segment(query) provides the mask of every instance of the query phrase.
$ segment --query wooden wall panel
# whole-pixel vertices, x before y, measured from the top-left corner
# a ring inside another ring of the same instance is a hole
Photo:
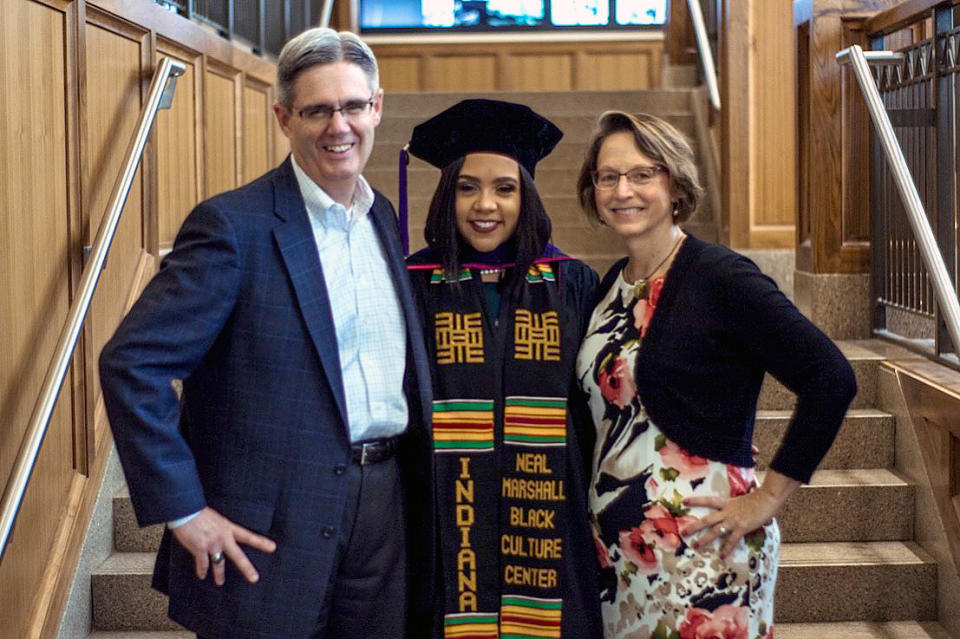
[[[416,46],[370,37],[372,47],[380,65],[382,85],[387,92],[512,90],[521,91],[554,90],[622,90],[658,88],[662,85],[663,40],[637,40],[502,42],[477,43],[427,42]]]
[[[141,94],[146,74],[144,57],[147,53],[145,33],[101,16],[92,16],[86,26],[86,138],[84,146],[84,213],[88,220],[87,244],[92,244],[111,198],[115,182],[125,163],[127,147],[135,129],[141,106]],[[143,168],[142,162],[131,187],[105,269],[101,276],[91,307],[91,320],[87,323],[93,353],[97,353],[113,332],[125,309],[125,302],[132,282],[131,278],[144,245]],[[91,366],[91,373],[96,376],[96,366]]]
[[[798,76],[801,112],[798,119],[806,128],[799,132],[800,156],[804,166],[800,172],[802,193],[799,208],[797,269],[813,273],[866,273],[869,266],[869,245],[864,232],[869,228],[868,209],[864,204],[865,185],[857,189],[856,182],[864,180],[864,166],[857,167],[855,156],[864,152],[868,127],[858,89],[849,69],[843,69],[835,61],[835,52],[853,44],[866,45],[862,23],[868,16],[898,4],[899,0],[843,0],[843,12],[837,11],[837,0],[794,0],[794,23],[805,51],[799,56],[804,76]]]
[[[587,90],[608,90],[645,89],[654,88],[650,81],[654,62],[651,55],[645,52],[584,52],[581,56],[579,88]]]
[[[0,358],[0,476],[7,480],[68,309],[71,268],[76,266],[71,244],[71,202],[68,170],[67,125],[71,102],[68,92],[68,23],[64,12],[35,2],[4,3],[0,11],[0,87],[17,87],[17,91],[0,90],[0,220]],[[58,403],[8,551],[0,567],[0,613],[3,636],[25,637],[33,604],[73,472],[72,395],[68,382]]]
[[[159,42],[157,61],[163,56],[172,57],[186,65],[186,71],[178,80],[171,109],[159,110],[153,133],[157,155],[157,193],[156,204],[158,219],[159,250],[164,250],[171,247],[180,226],[188,213],[201,198],[202,170],[201,154],[203,138],[200,125],[202,110],[200,79],[201,59],[198,55],[181,49],[168,42]]]
[[[722,171],[723,217],[720,240],[735,248],[791,248],[795,245],[796,191],[796,113],[795,100],[796,54],[793,47],[783,45],[793,38],[792,8],[788,3],[739,2],[735,0],[724,0],[721,20],[721,43],[719,56],[721,101],[721,166],[737,168]]]
[[[555,54],[535,53],[520,53],[510,56],[508,63],[508,79],[511,89],[528,91],[533,90],[555,91],[572,90],[573,84],[574,54],[569,52]]]
[[[425,71],[425,89],[431,91],[468,91],[495,90],[498,86],[498,62],[496,54],[480,53],[465,53],[461,55],[437,55],[428,59]]]
[[[754,69],[755,86],[750,99],[757,114],[752,120],[752,135],[751,144],[756,158],[753,187],[755,206],[751,207],[750,230],[751,236],[765,234],[763,244],[790,247],[794,244],[796,209],[796,182],[792,177],[796,172],[795,112],[796,62],[794,47],[783,46],[793,38],[793,18],[789,7],[775,2],[753,2],[752,28],[754,33],[763,33],[764,37],[755,37],[751,45],[755,56]],[[751,245],[760,244],[752,238]]]
[[[243,149],[242,157],[243,159],[242,182],[249,182],[262,175],[275,165],[273,161],[273,147],[272,143],[273,127],[271,120],[275,119],[271,108],[273,91],[271,87],[248,80],[243,89],[243,129],[242,133]]]
[[[397,55],[399,56],[386,56],[382,59],[378,59],[381,86],[388,92],[415,92],[421,90],[421,80],[423,73],[423,60],[417,56]]]
[[[205,198],[236,187],[238,183],[238,158],[239,146],[237,138],[237,100],[239,75],[226,76],[223,71],[208,69],[205,75],[204,110],[204,136]]]
[[[672,0],[669,4],[669,15],[667,29],[667,35],[665,39],[665,52],[669,57],[670,64],[679,65],[695,65],[699,64],[695,34],[690,16],[687,2],[683,0]],[[707,7],[703,5],[703,11],[707,12]]]

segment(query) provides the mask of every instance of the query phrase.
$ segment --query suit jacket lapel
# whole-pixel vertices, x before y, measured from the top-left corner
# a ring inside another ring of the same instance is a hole
[[[377,193],[371,212],[374,227],[383,247],[391,276],[403,310],[407,330],[408,340],[412,353],[421,405],[425,413],[424,418],[425,425],[429,428],[429,411],[431,407],[431,383],[429,377],[429,368],[418,311],[414,306],[412,291],[408,277],[397,230],[397,221],[392,208],[384,198]]]
[[[303,201],[289,157],[278,169],[274,176],[275,214],[281,221],[274,228],[274,236],[285,264],[310,336],[334,395],[344,426],[348,425],[342,374],[331,308],[316,244]]]

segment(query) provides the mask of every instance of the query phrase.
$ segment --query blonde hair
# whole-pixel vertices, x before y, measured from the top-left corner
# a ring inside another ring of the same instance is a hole
[[[603,143],[611,134],[624,131],[632,133],[639,151],[666,169],[672,186],[678,198],[675,221],[680,222],[686,221],[695,211],[703,190],[698,179],[698,173],[693,151],[686,137],[670,123],[658,117],[643,113],[633,115],[619,111],[606,111],[599,116],[597,129],[587,149],[577,180],[578,201],[586,216],[593,222],[600,223],[600,217],[596,207],[595,190],[591,175],[596,169],[599,152]]]

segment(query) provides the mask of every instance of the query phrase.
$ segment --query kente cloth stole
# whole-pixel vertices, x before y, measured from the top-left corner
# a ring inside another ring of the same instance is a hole
[[[454,639],[549,639],[561,637],[566,494],[567,398],[578,346],[577,329],[564,320],[556,257],[537,260],[522,278],[507,271],[497,329],[484,312],[485,296],[478,270],[462,269],[457,286],[446,281],[439,265],[429,272],[426,311],[435,361],[433,431],[445,599],[444,637]]]

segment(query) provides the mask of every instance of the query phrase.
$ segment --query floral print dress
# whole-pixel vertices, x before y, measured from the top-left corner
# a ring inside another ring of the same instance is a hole
[[[649,418],[637,392],[633,372],[638,353],[654,313],[666,276],[635,284],[626,283],[621,274],[594,312],[577,361],[578,380],[588,398],[597,433],[589,495],[590,516],[601,570],[600,579],[604,636],[608,639],[773,639],[773,604],[780,538],[775,520],[746,536],[724,560],[719,557],[722,539],[697,550],[691,545],[701,533],[685,538],[678,533],[688,522],[708,514],[710,509],[685,507],[682,500],[691,496],[739,496],[756,486],[754,470],[717,462],[690,454],[668,439]]]

